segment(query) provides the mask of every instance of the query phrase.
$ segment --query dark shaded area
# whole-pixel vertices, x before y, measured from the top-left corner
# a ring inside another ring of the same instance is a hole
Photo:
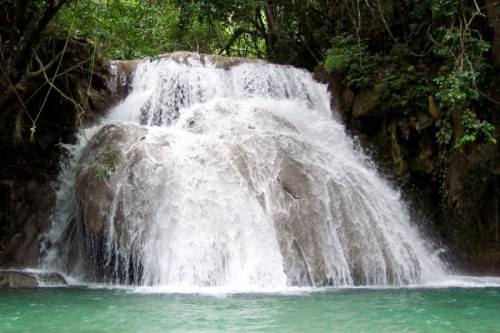
[[[25,78],[22,82],[23,88],[17,92],[23,101],[24,107],[18,100],[11,103],[1,112],[0,135],[0,234],[0,266],[7,267],[36,266],[38,258],[37,238],[49,227],[51,210],[55,203],[55,195],[53,183],[59,172],[65,153],[64,144],[73,142],[75,134],[82,125],[92,123],[110,106],[111,100],[107,82],[109,76],[107,63],[95,53],[93,44],[86,40],[70,38],[65,33],[54,31],[37,46],[36,53],[39,61],[33,58]],[[54,88],[48,81],[53,81]]]

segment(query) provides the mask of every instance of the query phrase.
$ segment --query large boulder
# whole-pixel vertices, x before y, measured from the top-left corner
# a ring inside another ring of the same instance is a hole
[[[235,267],[255,260],[265,262],[267,257],[255,259],[249,257],[260,256],[265,248],[271,259],[275,246],[279,254],[274,269],[284,273],[289,285],[400,284],[418,281],[424,264],[418,261],[416,252],[421,251],[404,229],[404,213],[399,202],[383,197],[393,195],[384,193],[377,200],[369,194],[382,184],[366,175],[364,170],[343,162],[294,136],[295,129],[290,126],[288,135],[247,134],[257,131],[254,126],[231,128],[237,139],[208,142],[205,135],[214,129],[187,118],[185,127],[193,136],[177,136],[172,132],[127,123],[104,126],[91,140],[83,155],[77,172],[76,195],[83,225],[86,256],[99,279],[124,283],[174,283],[178,277],[187,274],[196,284],[209,285],[222,283],[234,275]],[[262,249],[255,249],[252,237],[259,237]],[[254,274],[264,275],[270,273],[257,265]],[[263,113],[266,122],[280,120]],[[187,244],[192,247],[191,252],[178,248]],[[152,270],[156,278],[147,278]]]

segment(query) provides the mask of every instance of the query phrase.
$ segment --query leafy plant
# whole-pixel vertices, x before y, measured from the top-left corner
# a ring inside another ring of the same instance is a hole
[[[103,167],[102,166],[96,174],[95,177],[96,180],[106,179],[106,180],[110,178],[112,174],[116,171],[117,165],[119,161],[118,157],[116,155],[112,155],[110,158]]]
[[[330,48],[326,51],[326,55],[324,63],[324,67],[328,73],[345,71],[346,73],[344,84],[349,87],[359,87],[368,84],[371,78],[374,74],[378,63],[378,56],[368,53],[366,44],[357,40],[352,34],[346,33],[332,39]]]
[[[496,140],[493,134],[495,129],[493,125],[486,121],[482,121],[478,119],[475,113],[470,110],[465,110],[462,115],[462,122],[464,126],[464,133],[457,144],[456,143],[455,148],[465,146],[472,143],[479,142],[491,142],[496,144]]]
[[[169,1],[141,1],[137,0],[119,1],[112,1],[94,0],[92,1],[79,1],[74,8],[66,8],[60,11],[57,17],[56,23],[67,27],[74,26],[74,34],[80,37],[97,40],[104,55],[112,59],[125,59],[142,58],[148,56],[155,56],[173,48],[172,43],[175,43],[178,36],[178,14],[171,6]]]
[[[404,113],[406,115],[414,115],[426,109],[428,97],[431,91],[430,87],[426,82],[426,74],[422,71],[417,70],[414,65],[402,66],[397,59],[392,59],[390,64],[386,65],[384,72],[375,85],[375,88],[381,90],[384,106],[388,109]]]
[[[462,137],[454,144],[455,148],[475,143],[496,142],[493,134],[494,126],[483,118],[488,115],[484,112],[485,95],[481,90],[487,88],[492,80],[488,80],[489,67],[487,54],[491,49],[491,44],[483,39],[474,23],[480,15],[476,6],[461,1],[441,0],[432,4],[432,11],[436,22],[441,23],[434,29],[432,38],[433,54],[437,57],[443,59],[442,65],[433,80],[436,85],[436,97],[441,108],[449,113],[454,112],[460,112],[463,131]]]

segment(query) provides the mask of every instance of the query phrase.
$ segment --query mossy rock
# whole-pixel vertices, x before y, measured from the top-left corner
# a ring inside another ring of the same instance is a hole
[[[353,106],[352,105],[353,111],[352,113],[354,118],[377,118],[381,115],[377,107],[378,106],[382,96],[380,89],[366,88],[361,90],[359,94],[354,97]]]

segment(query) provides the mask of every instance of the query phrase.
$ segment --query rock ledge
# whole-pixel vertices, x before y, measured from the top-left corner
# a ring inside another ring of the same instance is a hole
[[[63,286],[67,285],[67,281],[61,274],[54,272],[39,272],[35,271],[13,270],[0,270],[0,288],[11,287],[27,287],[50,286]]]

